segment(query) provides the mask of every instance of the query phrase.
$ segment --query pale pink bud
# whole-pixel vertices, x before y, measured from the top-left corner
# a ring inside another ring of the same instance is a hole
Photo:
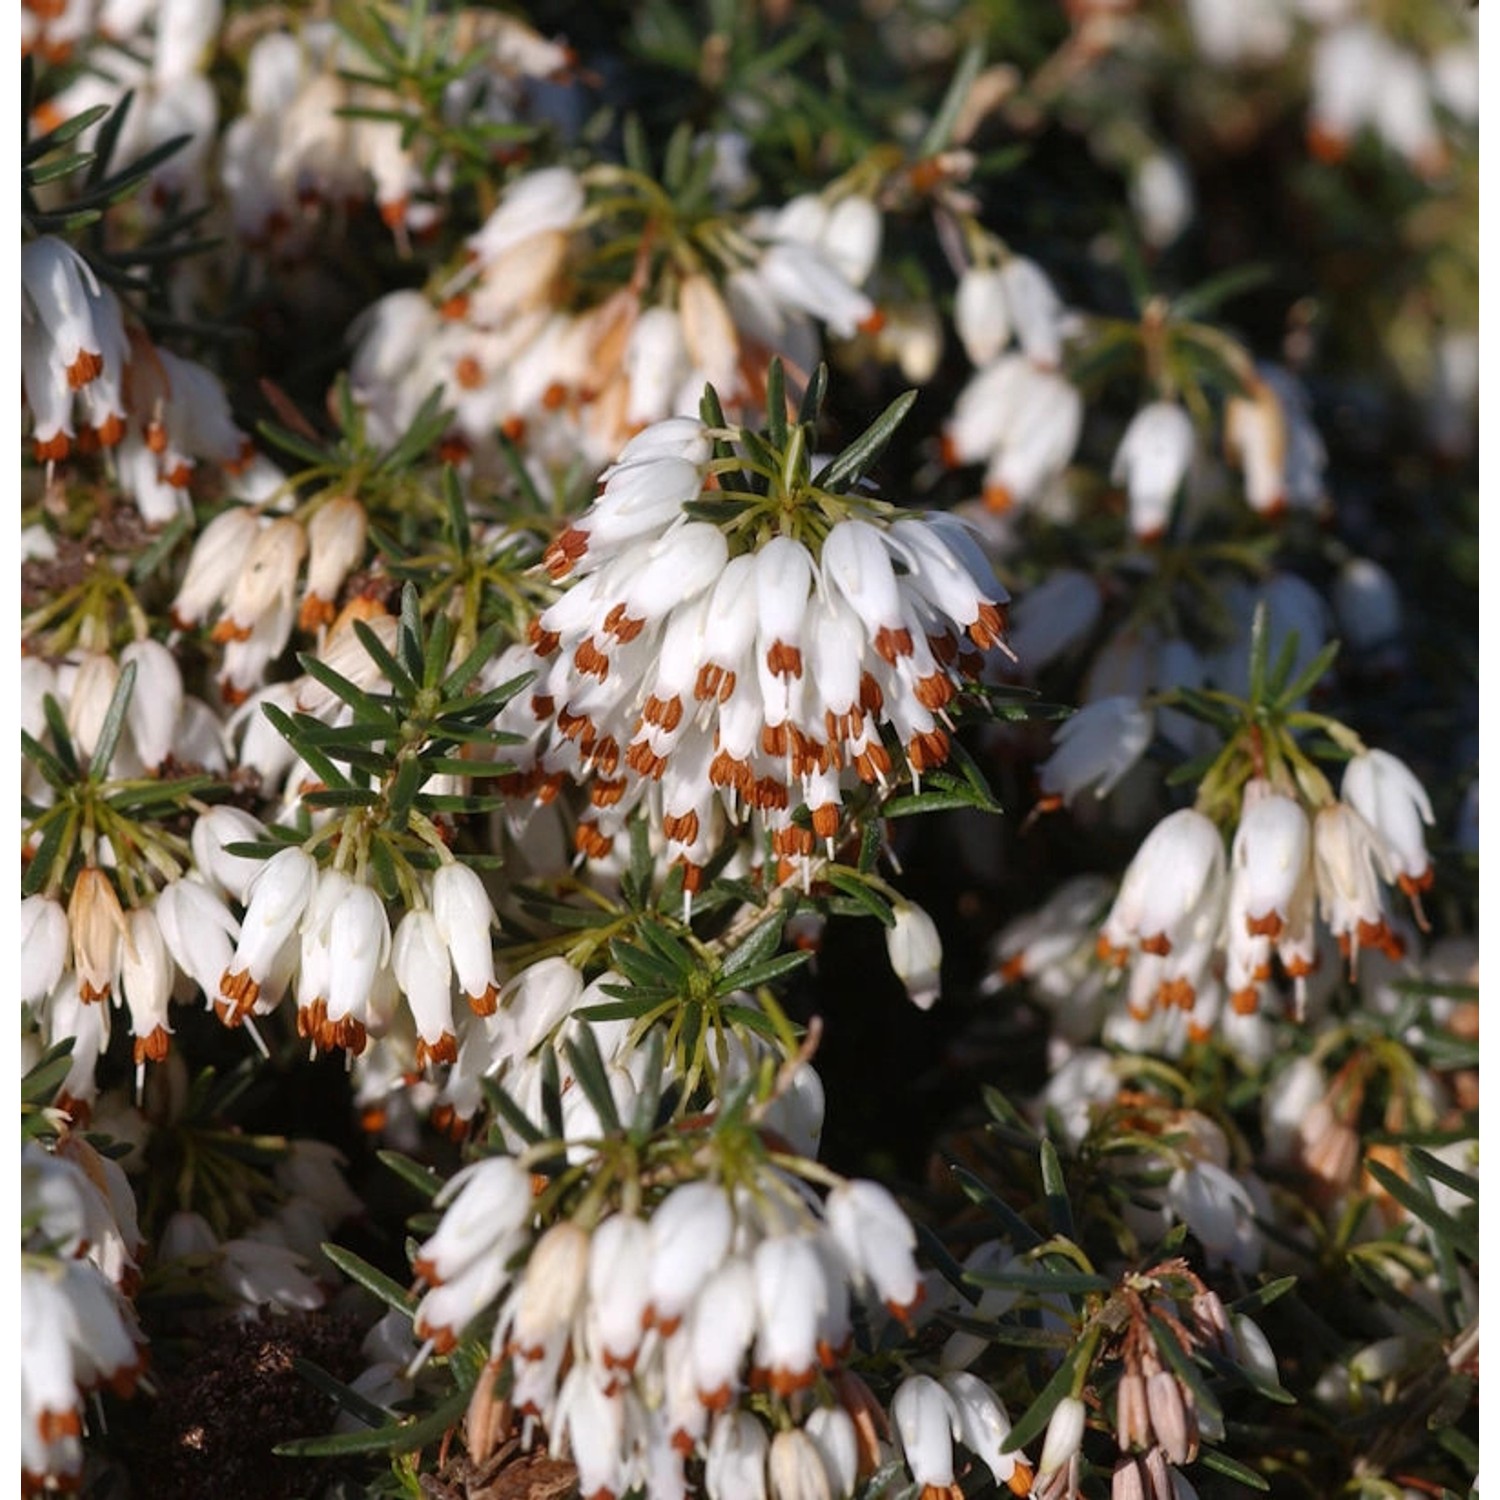
[[[1147,1401],[1145,1376],[1138,1370],[1127,1370],[1121,1377],[1117,1387],[1115,1422],[1117,1445],[1122,1452],[1146,1448],[1151,1442],[1151,1427]]]
[[[1191,1418],[1183,1397],[1183,1392],[1175,1374],[1167,1370],[1157,1370],[1147,1377],[1147,1401],[1153,1432],[1165,1456],[1171,1463],[1179,1465],[1190,1461],[1196,1456],[1198,1445],[1197,1424]]]
[[[1143,1461],[1132,1457],[1126,1457],[1117,1461],[1111,1479],[1110,1500],[1158,1500],[1150,1488]],[[1169,1500],[1168,1496],[1161,1500]]]

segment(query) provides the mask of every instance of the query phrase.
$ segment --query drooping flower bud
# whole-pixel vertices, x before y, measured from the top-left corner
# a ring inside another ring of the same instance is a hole
[[[920,906],[909,902],[896,904],[893,925],[886,929],[887,949],[892,968],[905,987],[909,998],[920,1010],[929,1010],[939,997],[942,945],[935,923]]]

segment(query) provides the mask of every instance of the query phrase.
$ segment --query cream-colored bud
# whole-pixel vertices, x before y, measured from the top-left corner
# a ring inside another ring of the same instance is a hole
[[[540,1358],[553,1335],[571,1323],[586,1285],[591,1236],[576,1223],[567,1219],[552,1226],[537,1242],[524,1272],[513,1335],[523,1358]]]
[[[124,914],[110,878],[96,866],[87,866],[78,874],[68,908],[68,917],[73,947],[73,964],[78,980],[80,998],[86,1002],[108,997],[119,970],[120,946],[126,935]]]
[[[347,574],[363,559],[367,530],[367,516],[364,506],[354,496],[335,496],[313,515],[307,525],[309,552],[306,587],[300,622],[305,630],[332,620],[335,600]]]
[[[246,640],[261,622],[276,611],[290,609],[297,577],[307,544],[306,532],[300,523],[290,518],[280,518],[272,521],[259,531],[230,588],[225,616],[215,630],[215,639],[238,641]]]
[[[703,274],[693,273],[684,278],[680,287],[678,308],[683,339],[694,366],[715,389],[723,401],[732,400],[739,388],[739,338],[727,305],[713,282]]]

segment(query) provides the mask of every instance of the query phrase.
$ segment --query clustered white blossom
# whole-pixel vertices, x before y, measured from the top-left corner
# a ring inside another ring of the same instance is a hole
[[[1277,965],[1299,994],[1319,961],[1317,924],[1320,919],[1354,969],[1361,949],[1377,949],[1397,957],[1402,950],[1384,901],[1383,886],[1396,886],[1414,901],[1433,879],[1422,827],[1433,819],[1425,791],[1403,762],[1375,749],[1354,756],[1344,771],[1340,799],[1311,809],[1289,788],[1258,778],[1246,784],[1233,842],[1227,853],[1222,832],[1206,815],[1189,808],[1171,814],[1152,830],[1131,863],[1100,931],[1100,955],[1129,967],[1130,1008],[1143,1017],[1155,1006],[1174,1007],[1212,1017],[1226,1001],[1239,1014],[1257,1011]]]
[[[212,1286],[232,1317],[249,1322],[268,1315],[294,1314],[323,1307],[338,1286],[321,1248],[344,1222],[363,1213],[363,1205],[344,1180],[342,1154],[323,1141],[289,1140],[286,1154],[274,1163],[273,1179],[282,1196],[274,1209],[231,1236],[221,1237],[201,1213],[180,1208],[167,1219],[155,1248],[158,1261],[170,1274],[176,1261],[189,1273],[197,1287]]]
[[[1449,154],[1442,121],[1468,126],[1477,114],[1477,52],[1474,36],[1454,27],[1450,40],[1425,58],[1382,28],[1377,7],[1356,0],[1189,0],[1187,11],[1199,49],[1210,63],[1223,67],[1263,66],[1287,54],[1300,24],[1312,27],[1317,37],[1311,52],[1311,107],[1307,129],[1310,149],[1323,161],[1340,161],[1365,129],[1424,176],[1436,176],[1448,168]]]
[[[1329,455],[1312,417],[1305,328],[1269,363],[1160,295],[1120,324],[1072,306],[1049,271],[980,224],[978,124],[1006,102],[1037,110],[1009,64],[983,69],[939,150],[902,135],[819,189],[756,199],[748,134],[683,134],[689,178],[606,162],[578,128],[590,89],[569,46],[491,8],[413,22],[408,64],[439,35],[454,59],[435,122],[343,22],[268,15],[230,46],[223,0],[22,0],[22,54],[48,69],[30,140],[102,105],[106,113],[40,154],[109,147],[112,173],[185,136],[81,251],[48,214],[85,175],[78,165],[26,190],[21,356],[28,590],[19,686],[25,734],[20,971],[29,1058],[68,1042],[66,1071],[22,1149],[22,1488],[28,1496],[81,1484],[93,1394],[133,1392],[147,1361],[133,1300],[146,1260],[209,1293],[187,1328],[324,1308],[337,1285],[324,1244],[363,1208],[327,1144],[295,1141],[255,1205],[215,1215],[191,1172],[148,1248],[124,1171],[75,1131],[145,1121],[99,1082],[119,1024],[136,1089],[186,1090],[187,1007],[211,1014],[218,1043],[342,1053],[361,1127],[404,1150],[489,1135],[435,1198],[439,1222],[413,1250],[414,1295],[366,1333],[355,1391],[397,1420],[464,1339],[489,1341],[463,1433],[478,1462],[507,1434],[572,1466],[588,1500],[853,1496],[871,1477],[929,1500],[960,1500],[976,1479],[1044,1500],[1077,1500],[1088,1428],[1112,1427],[1113,1500],[1192,1496],[1181,1468],[1226,1434],[1154,1347],[1111,1328],[1112,1416],[1073,1393],[1056,1404],[1034,1469],[979,1361],[1044,1253],[992,1238],[966,1256],[972,1298],[916,1265],[916,1229],[888,1190],[817,1166],[824,1086],[764,984],[729,989],[744,887],[797,910],[771,945],[817,947],[833,873],[885,914],[888,961],[917,1008],[935,1004],[944,966],[937,921],[864,866],[889,856],[883,803],[953,764],[962,709],[1075,668],[1076,702],[1037,769],[1038,811],[1144,833],[1122,879],[1078,874],[999,931],[986,992],[1023,980],[1047,1012],[1049,1078],[1024,1108],[1069,1151],[1120,1118],[1134,1135],[1091,1179],[1123,1194],[1120,1231],[1146,1245],[1185,1225],[1207,1265],[1248,1280],[1277,1255],[1286,1182],[1364,1228],[1407,1222],[1371,1165],[1407,1165],[1359,1129],[1376,1050],[1277,1057],[1279,1009],[1316,1023],[1343,958],[1367,1016],[1393,1025],[1415,987],[1478,983],[1469,946],[1407,960],[1432,876],[1429,795],[1408,765],[1298,701],[1268,743],[1249,684],[1269,659],[1301,675],[1338,629],[1371,679],[1411,667],[1392,574],[1331,542],[1332,605],[1269,551],[1201,525],[1210,511],[1260,536],[1330,519]],[[1309,59],[1308,149],[1327,172],[1371,137],[1430,185],[1446,179],[1477,115],[1476,50],[1468,23],[1390,27],[1368,0],[1076,0],[1056,99],[1086,102],[1096,66],[1149,56],[1179,8],[1198,56],[1220,71]],[[173,263],[164,292],[174,318],[322,275],[321,241],[363,212],[408,271],[352,323],[327,464],[284,472],[240,428],[219,374],[168,347],[127,257],[186,214],[230,247]],[[403,649],[394,580],[428,571],[451,595],[412,586],[410,614],[452,627],[450,672],[484,627],[506,642],[470,678],[476,696],[525,683],[418,788],[450,810],[484,786],[509,805],[406,815],[411,862],[377,871],[350,808],[388,785],[365,765],[425,746],[377,735],[330,799],[314,744],[365,732],[342,684],[390,705]],[[816,427],[786,423],[825,358],[883,364],[925,386],[941,368],[947,297],[969,376],[935,426],[928,473],[962,499],[955,510],[901,510],[808,452]],[[1125,177],[1150,252],[1176,245],[1196,212],[1189,162],[1134,119],[1089,141]],[[1134,1052],[1179,1059],[1214,1039],[1265,1083],[1253,1163],[1222,1101],[1158,1097]],[[717,984],[695,1055],[684,1022],[632,1010],[625,948],[666,932]],[[1438,453],[1472,449],[1478,338],[1434,313],[1428,417]],[[1266,1336],[1204,1289],[1177,1338],[1277,1382]],[[1216,762],[1177,811],[1147,758],[1159,748],[1207,765],[1223,746],[1205,707],[1246,698],[1240,774]],[[1334,1409],[1406,1371],[1411,1351],[1394,1333],[1330,1362],[1317,1391]],[[915,206],[948,263],[948,284],[904,291],[886,240]],[[680,880],[683,916],[634,910],[624,848],[644,826],[656,890]],[[1441,1087],[1423,1070],[1393,1086],[1390,1131],[1440,1128]],[[489,138],[474,226],[423,260],[476,179],[447,138]],[[507,938],[530,873],[580,926]],[[1438,1207],[1456,1220],[1477,1146],[1439,1145]],[[1336,792],[1301,749],[1314,724],[1347,756]],[[1141,378],[1117,420],[1095,394],[1127,365]],[[457,562],[399,550],[436,540],[441,491]],[[1466,1269],[1442,1287],[1444,1317],[1478,1300]],[[1097,487],[1082,472],[1086,424],[1106,438]],[[1425,998],[1434,1026],[1470,1024],[1447,993]],[[1043,1325],[1078,1316],[1065,1296],[1039,1296]],[[986,725],[1007,756],[1036,729]],[[420,419],[432,441],[383,468]],[[766,103],[738,94],[727,105],[749,128]],[[1456,841],[1477,841],[1477,780]],[[875,28],[922,27],[898,5]]]
[[[775,212],[761,210],[737,225],[709,218],[694,246],[680,247],[659,287],[641,286],[638,278],[583,308],[569,303],[574,267],[597,241],[598,199],[632,185],[620,171],[600,167],[582,175],[560,165],[523,173],[508,185],[493,213],[467,241],[468,259],[431,297],[417,291],[394,291],[362,316],[351,366],[352,387],[376,434],[388,442],[400,434],[435,389],[454,414],[445,449],[479,477],[505,473],[500,438],[514,442],[538,473],[583,459],[596,471],[612,461],[629,438],[664,418],[696,412],[705,383],[713,385],[727,411],[742,411],[763,400],[765,362],[776,354],[792,369],[810,373],[821,356],[820,322],[839,340],[880,326],[881,313],[863,288],[879,253],[882,216],[869,198],[852,191],[831,200],[800,195]]]
[[[132,1190],[118,1165],[92,1149],[81,1137],[69,1135],[51,1152],[33,1140],[23,1148],[21,1174],[22,1237],[20,1307],[22,1488],[25,1494],[40,1493],[52,1481],[76,1480],[82,1473],[85,1395],[104,1384],[121,1394],[130,1394],[145,1366],[145,1352],[130,1297],[139,1281],[138,1258],[142,1250]]]
[[[1082,429],[1084,401],[1059,368],[1071,316],[1045,272],[1031,259],[1013,255],[997,267],[971,266],[961,277],[956,295],[955,320],[964,349],[978,369],[957,399],[943,434],[943,458],[950,467],[984,462],[983,499],[997,513],[1033,503],[1071,460]]]
[[[120,483],[149,523],[161,525],[190,507],[186,491],[196,467],[205,462],[251,482],[254,450],[245,434],[234,424],[221,383],[207,368],[153,344],[139,329],[128,325],[119,300],[75,249],[54,236],[41,236],[22,246],[22,390],[30,416],[32,452],[39,463],[65,460],[73,447],[108,450]]]
[[[888,787],[904,761],[914,779],[948,760],[951,707],[980,668],[983,652],[1002,643],[1004,594],[960,524],[941,514],[887,518],[851,497],[816,549],[780,531],[746,550],[726,528],[692,518],[691,504],[712,497],[712,432],[693,419],[673,418],[627,443],[591,508],[549,546],[545,563],[567,591],[533,623],[531,658],[516,655],[509,669],[536,668],[532,693],[509,704],[498,723],[529,742],[511,752],[522,788],[550,796],[565,776],[589,783],[590,811],[577,830],[578,848],[592,857],[607,854],[630,812],[643,803],[652,808],[691,893],[726,824],[749,820],[767,835],[773,855],[796,869],[839,834],[845,797],[857,784]]]
[[[914,1231],[890,1194],[871,1181],[839,1181],[821,1201],[791,1171],[762,1164],[731,1179],[698,1178],[671,1187],[647,1212],[628,1209],[558,1221],[537,1232],[531,1177],[513,1157],[488,1157],[459,1172],[438,1195],[444,1219],[419,1249],[413,1269],[428,1289],[416,1313],[416,1334],[442,1353],[499,1298],[485,1383],[509,1366],[511,1404],[531,1438],[576,1463],[583,1494],[619,1496],[641,1485],[662,1496],[686,1494],[685,1462],[703,1459],[706,1493],[718,1500],[770,1493],[846,1494],[890,1457],[890,1422],[912,1478],[931,1496],[954,1492],[954,1441],[961,1443],[1022,1494],[1030,1471],[1022,1458],[1000,1451],[1011,1426],[1003,1406],[982,1382],[962,1371],[910,1377],[895,1393],[889,1420],[867,1385],[843,1364],[853,1345],[852,1305],[855,1297],[906,1321],[923,1298],[924,1284],[913,1259]],[[751,1397],[784,1415],[772,1433],[750,1407]]]

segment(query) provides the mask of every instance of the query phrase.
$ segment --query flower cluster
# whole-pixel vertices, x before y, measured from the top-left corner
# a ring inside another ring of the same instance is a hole
[[[1319,959],[1316,924],[1319,917],[1354,970],[1362,947],[1400,956],[1401,946],[1386,909],[1381,886],[1395,885],[1415,901],[1433,877],[1421,827],[1433,819],[1425,791],[1404,764],[1384,751],[1365,751],[1348,761],[1339,798],[1310,810],[1291,788],[1258,778],[1245,783],[1233,843],[1227,855],[1222,835],[1211,818],[1190,808],[1172,814],[1154,828],[1131,863],[1099,934],[1100,955],[1130,969],[1131,1006],[1140,1015],[1157,1005],[1214,1014],[1225,1000],[1241,1015],[1257,1010],[1277,964],[1300,996]]]
[[[145,1365],[145,1352],[129,1297],[139,1278],[136,1258],[141,1249],[133,1195],[120,1167],[71,1134],[53,1152],[32,1141],[23,1150],[21,1178],[22,1219],[21,1318],[22,1493],[41,1493],[53,1479],[76,1480],[81,1473],[84,1402],[87,1392],[106,1384],[122,1395],[132,1391]]]
[[[110,450],[121,482],[147,521],[161,525],[187,508],[186,489],[198,464],[206,462],[231,475],[248,472],[255,452],[247,437],[234,423],[221,383],[208,369],[156,345],[128,323],[120,301],[76,250],[59,238],[43,235],[22,247],[22,355],[24,396],[31,418],[32,451],[37,461],[52,464],[67,458],[73,447]]]
[[[1079,392],[1058,369],[1071,318],[1044,271],[1029,259],[1014,255],[995,268],[975,264],[964,273],[957,290],[955,312],[958,333],[972,362],[979,367],[957,399],[942,438],[944,460],[950,467],[984,462],[983,499],[992,511],[1032,504],[1072,457],[1082,429],[1083,403]]]
[[[501,1299],[483,1383],[510,1369],[510,1404],[529,1430],[545,1432],[554,1453],[572,1457],[583,1493],[618,1496],[643,1483],[659,1494],[685,1494],[684,1463],[704,1460],[706,1492],[720,1500],[782,1487],[800,1469],[829,1494],[848,1494],[884,1460],[885,1418],[868,1387],[843,1364],[854,1343],[850,1301],[856,1295],[907,1320],[924,1294],[913,1256],[914,1230],[889,1194],[871,1181],[838,1182],[821,1202],[792,1171],[763,1163],[734,1180],[696,1179],[673,1186],[646,1212],[630,1209],[562,1219],[537,1232],[532,1177],[511,1157],[488,1157],[457,1174],[438,1197],[443,1221],[418,1250],[414,1271],[429,1287],[416,1313],[417,1334],[443,1353],[486,1306]],[[964,1441],[1008,1474],[1018,1464],[998,1451],[1006,1430],[1002,1409],[976,1382],[958,1388]],[[920,1390],[897,1398],[895,1417],[910,1464],[919,1479],[940,1468],[935,1436],[927,1431]],[[757,1406],[768,1402],[788,1420],[771,1436],[749,1407],[753,1395]]]
[[[637,805],[650,804],[691,892],[726,823],[749,820],[767,836],[773,856],[797,868],[840,834],[846,795],[859,784],[885,789],[905,770],[915,779],[948,760],[951,708],[981,668],[983,652],[1002,643],[1004,595],[960,525],[940,515],[890,517],[861,495],[807,495],[823,520],[816,546],[785,531],[760,536],[743,526],[694,519],[694,507],[718,494],[711,430],[685,417],[654,426],[627,444],[592,507],[549,546],[545,563],[567,590],[532,626],[538,674],[529,699],[508,707],[500,726],[526,736],[529,754],[517,779],[523,789],[549,792],[566,776],[588,782],[591,807],[577,834],[582,853],[602,856]]]
[[[224,937],[219,974],[203,987],[223,1022],[232,1026],[272,1011],[295,984],[298,1032],[317,1049],[362,1052],[371,1030],[381,1033],[390,1025],[396,997],[406,997],[418,1032],[417,1063],[457,1060],[452,1009],[455,984],[476,1014],[492,1013],[498,994],[489,932],[495,917],[480,877],[454,860],[440,865],[392,931],[384,902],[372,887],[335,867],[321,868],[310,854],[295,846],[277,853],[257,869],[232,950],[227,921],[216,924]]]
[[[354,1488],[726,1500],[962,1500],[967,1492],[1188,1500],[1198,1465],[1250,1481],[1299,1473],[1308,1492],[1466,1489],[1477,1463],[1477,1001],[1472,620],[1477,323],[1472,17],[1369,0],[1092,0],[735,8],[671,0],[572,10],[567,41],[490,6],[225,7],[219,0],[22,0],[22,837],[22,1492],[167,1489],[261,1496],[333,1454]],[[380,1186],[387,1170],[423,1201],[406,1229],[411,1293],[357,1249],[400,1245],[407,1198]],[[1456,850],[1438,896],[1427,845],[1440,822]],[[268,1366],[295,1350],[322,1406]]]
[[[467,241],[467,259],[432,298],[411,291],[395,292],[368,309],[351,367],[354,390],[378,435],[396,436],[436,388],[453,413],[444,449],[482,476],[506,472],[500,438],[519,443],[538,474],[566,466],[582,454],[594,470],[610,462],[629,438],[651,423],[697,409],[704,384],[712,384],[730,411],[764,398],[764,363],[774,354],[805,375],[817,365],[821,349],[818,321],[837,339],[879,326],[880,313],[862,288],[879,252],[882,219],[870,198],[850,193],[829,202],[812,194],[794,199],[777,212],[739,217],[696,199],[681,210],[701,220],[686,238],[658,250],[653,238],[669,231],[659,188],[630,174],[601,168],[582,176],[564,166],[525,172],[510,183],[493,213]],[[627,243],[638,236],[636,275],[603,298],[575,305],[573,279],[610,228]],[[616,204],[635,200],[621,223],[601,216],[600,201]]]

